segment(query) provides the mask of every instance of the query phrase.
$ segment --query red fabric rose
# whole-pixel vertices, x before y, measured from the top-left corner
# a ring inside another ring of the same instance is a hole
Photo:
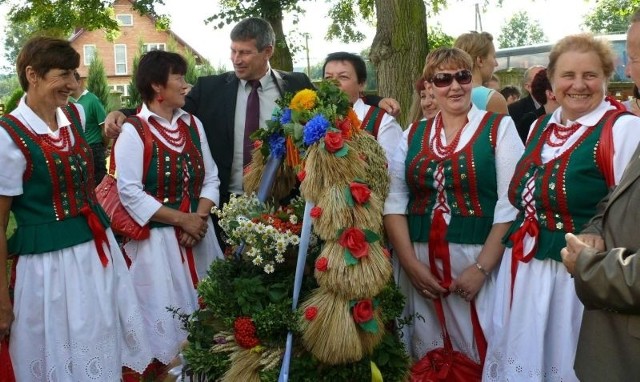
[[[319,271],[323,272],[327,270],[328,266],[328,259],[325,257],[321,257],[316,260],[315,268]]]
[[[363,257],[368,256],[369,252],[369,245],[366,240],[364,232],[358,228],[353,227],[351,228],[345,229],[339,239],[339,243],[342,247],[347,248],[356,259],[359,259]]]
[[[344,143],[342,133],[333,131],[332,132],[328,132],[325,136],[324,140],[325,144],[325,149],[330,153],[334,153],[338,151],[343,147]]]
[[[304,314],[306,319],[310,321],[314,320],[316,317],[318,312],[318,308],[314,306],[311,306],[306,308]]]
[[[355,322],[359,324],[365,323],[373,319],[374,306],[372,300],[368,299],[364,299],[366,300],[361,300],[356,303],[353,308],[352,313]]]
[[[322,214],[322,208],[316,206],[312,208],[310,212],[310,216],[313,218],[319,218]]]
[[[297,177],[298,181],[302,182],[305,178],[306,176],[306,172],[307,171],[304,170],[300,171],[297,175]]]
[[[355,201],[359,204],[364,204],[368,202],[371,194],[371,191],[367,185],[362,183],[356,182],[350,182],[350,190],[353,197]]]
[[[336,126],[341,132],[343,138],[345,139],[349,139],[351,138],[352,126],[351,122],[348,118],[344,118],[344,119],[336,121]]]

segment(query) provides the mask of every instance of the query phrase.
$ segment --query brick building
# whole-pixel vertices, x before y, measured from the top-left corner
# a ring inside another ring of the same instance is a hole
[[[128,96],[128,88],[133,72],[133,59],[138,51],[138,44],[142,40],[145,50],[166,50],[171,40],[175,42],[178,52],[183,53],[189,49],[196,57],[197,62],[201,63],[201,56],[183,40],[170,30],[156,30],[155,19],[148,15],[140,15],[132,6],[132,0],[116,0],[113,5],[116,18],[120,26],[120,33],[114,41],[108,41],[103,30],[90,31],[82,29],[78,30],[70,39],[71,44],[81,56],[78,71],[81,77],[86,78],[91,61],[95,55],[103,61],[108,83],[113,92],[120,92],[122,96]]]

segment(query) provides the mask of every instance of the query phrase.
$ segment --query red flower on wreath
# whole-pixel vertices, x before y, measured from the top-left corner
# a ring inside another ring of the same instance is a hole
[[[366,240],[365,233],[361,229],[354,227],[345,229],[340,237],[338,242],[342,247],[346,248],[350,251],[352,256],[357,259],[361,259],[369,254],[369,244]]]
[[[350,191],[355,201],[359,204],[366,204],[369,200],[371,195],[371,191],[367,185],[363,183],[355,182],[350,182]]]
[[[325,136],[324,141],[325,145],[325,149],[330,153],[335,153],[341,149],[344,144],[342,133],[338,131],[339,132],[333,131],[329,131]]]
[[[311,209],[310,214],[310,216],[315,219],[315,218],[319,218],[322,214],[322,208],[318,207],[319,206],[315,206]]]
[[[347,117],[345,118],[340,120],[336,120],[336,126],[341,132],[343,138],[348,140],[351,139],[352,131],[352,125],[351,120]]]
[[[317,270],[323,272],[327,270],[328,268],[328,259],[325,257],[321,257],[316,260],[315,267]]]
[[[361,324],[365,323],[373,319],[374,305],[371,299],[364,299],[366,300],[361,300],[356,303],[353,307],[352,312],[353,318],[356,323]]]
[[[318,308],[314,306],[309,306],[311,307],[307,307],[304,312],[305,318],[306,319],[310,321],[314,320],[316,317],[318,312]]]
[[[235,339],[237,344],[243,348],[250,349],[256,346],[260,343],[256,335],[256,328],[251,318],[247,317],[238,317],[234,322],[234,333]]]
[[[306,172],[305,170],[301,170],[297,175],[297,177],[298,181],[302,182],[305,178],[306,176]]]

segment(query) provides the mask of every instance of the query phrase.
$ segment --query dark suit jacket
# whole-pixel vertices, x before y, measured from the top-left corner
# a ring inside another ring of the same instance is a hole
[[[518,134],[523,142],[526,146],[526,141],[528,136],[531,125],[538,117],[545,115],[546,111],[542,105],[541,107],[534,111],[525,113],[523,117],[518,121],[514,120],[514,121]]]
[[[598,253],[593,249],[586,249],[581,252],[576,263],[575,285],[578,296],[585,306],[575,363],[576,372],[581,381],[632,381],[640,379],[640,285],[640,146],[636,151],[619,184],[599,206],[599,212],[582,233],[602,233],[607,251]]]
[[[528,96],[520,99],[519,100],[508,105],[508,112],[512,119],[516,124],[523,118],[525,114],[536,111],[536,107],[532,97],[529,94]]]
[[[221,202],[228,196],[228,189],[230,180],[234,141],[234,123],[236,102],[238,86],[240,81],[233,71],[222,74],[200,77],[187,96],[184,110],[193,114],[201,120],[207,137],[211,153],[219,171]],[[306,88],[313,89],[313,85],[307,76],[303,73],[281,71],[273,69],[271,73],[273,79],[277,86],[281,96],[288,92],[293,93]]]

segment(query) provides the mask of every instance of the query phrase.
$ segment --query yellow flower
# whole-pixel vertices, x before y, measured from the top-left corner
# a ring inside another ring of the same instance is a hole
[[[295,111],[311,110],[316,104],[317,99],[317,95],[315,91],[307,89],[304,89],[295,94],[290,103],[290,108]]]

